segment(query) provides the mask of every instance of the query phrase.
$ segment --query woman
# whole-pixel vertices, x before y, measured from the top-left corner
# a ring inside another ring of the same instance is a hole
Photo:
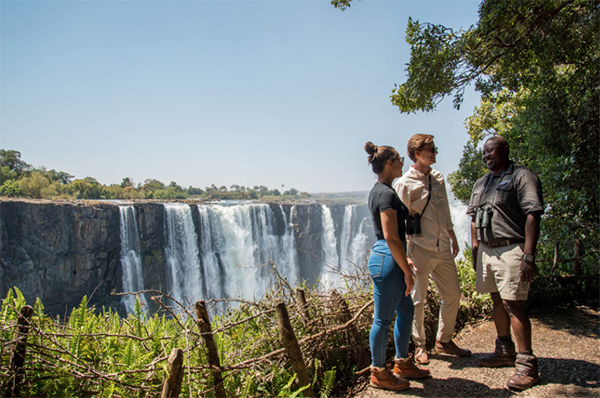
[[[415,284],[412,294],[415,311],[412,330],[413,340],[416,346],[415,360],[421,364],[429,363],[426,347],[426,339],[424,323],[424,305],[431,275],[441,297],[441,302],[435,346],[436,353],[458,356],[467,356],[471,354],[469,350],[458,347],[452,340],[460,302],[461,292],[454,259],[459,252],[459,248],[453,227],[443,175],[431,166],[436,163],[437,148],[433,142],[434,136],[426,134],[416,134],[409,139],[407,146],[407,154],[414,163],[406,174],[397,181],[394,186],[398,195],[412,216],[418,215],[420,222],[420,230],[408,231],[408,254],[416,267]]]
[[[402,203],[391,185],[394,180],[402,175],[403,160],[394,148],[387,146],[378,147],[368,141],[365,145],[365,151],[369,154],[368,161],[379,178],[369,194],[369,207],[372,215],[375,233],[377,240],[370,255],[368,264],[370,273],[374,283],[374,319],[370,334],[370,344],[372,357],[371,376],[371,387],[402,391],[410,386],[407,378],[422,378],[430,375],[429,370],[417,368],[408,352],[408,348],[414,309],[410,294],[413,287],[413,270],[406,257],[405,248],[405,220],[409,212]],[[394,337],[396,352],[394,374],[386,364],[386,351],[389,328],[395,314]]]

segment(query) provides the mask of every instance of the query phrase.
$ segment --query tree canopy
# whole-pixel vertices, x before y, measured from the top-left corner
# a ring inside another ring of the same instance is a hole
[[[466,30],[456,30],[440,25],[420,22],[409,18],[406,33],[406,40],[410,45],[410,59],[406,69],[406,81],[392,89],[391,101],[402,113],[432,112],[444,98],[451,97],[456,108],[462,104],[465,89],[471,85],[481,94],[481,103],[466,123],[469,135],[458,170],[447,178],[456,197],[466,203],[474,183],[485,171],[481,159],[481,144],[488,136],[501,135],[508,140],[513,160],[530,168],[537,173],[542,181],[547,209],[542,228],[545,241],[566,241],[576,237],[589,241],[597,252],[599,244],[600,182],[599,102],[600,72],[599,12],[600,2],[596,0],[485,0],[480,3],[478,21]],[[334,6],[343,10],[350,6],[350,1],[331,1]]]
[[[486,0],[481,3],[478,22],[467,30],[457,32],[439,25],[423,24],[409,19],[406,38],[412,48],[407,80],[392,93],[391,100],[403,112],[432,111],[443,98],[451,95],[456,108],[460,106],[465,88],[472,82],[483,97],[480,105],[467,122],[470,139],[465,147],[459,170],[448,177],[453,191],[460,200],[467,203],[473,183],[484,171],[478,146],[486,137],[502,135],[509,141],[512,159],[538,172],[544,186],[547,209],[545,233],[554,239],[572,238],[573,234],[598,243],[599,218],[599,122],[600,50],[598,20],[600,3],[596,1],[573,0],[561,1],[529,0],[520,1]]]
[[[74,176],[63,171],[48,170],[43,166],[36,168],[22,161],[20,151],[0,149],[0,196],[9,197],[60,199],[159,199],[163,200],[194,198],[212,200],[251,200],[256,199],[271,200],[275,199],[286,200],[305,198],[311,196],[306,192],[300,192],[293,188],[281,194],[279,190],[275,189],[271,190],[262,185],[251,188],[234,184],[229,191],[225,185],[218,188],[213,184],[204,190],[190,186],[186,190],[173,180],[167,185],[156,179],[147,179],[142,183],[136,185],[130,177],[123,178],[120,184],[103,185],[92,177],[72,180]]]

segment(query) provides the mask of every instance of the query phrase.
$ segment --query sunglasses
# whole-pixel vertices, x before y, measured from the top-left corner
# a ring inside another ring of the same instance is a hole
[[[422,151],[427,150],[431,152],[432,153],[438,153],[438,147],[434,146],[435,147],[427,148],[423,148]]]

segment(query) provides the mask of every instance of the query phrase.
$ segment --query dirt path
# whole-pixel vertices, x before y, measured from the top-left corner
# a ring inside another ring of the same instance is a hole
[[[476,359],[486,353],[492,351],[496,334],[493,322],[486,322],[465,328],[455,340],[461,347],[470,348],[475,355],[465,358],[436,355],[430,355],[431,361],[429,365],[433,378],[420,381],[411,381],[411,389],[399,392],[393,392],[368,388],[367,377],[354,397],[391,397],[404,396],[427,397],[508,397],[516,395],[520,397],[600,397],[600,345],[598,340],[600,322],[599,313],[587,307],[580,307],[576,309],[541,311],[531,312],[533,330],[534,352],[539,359],[541,380],[539,384],[522,392],[514,392],[506,389],[506,380],[513,372],[514,368],[484,368],[479,366]]]

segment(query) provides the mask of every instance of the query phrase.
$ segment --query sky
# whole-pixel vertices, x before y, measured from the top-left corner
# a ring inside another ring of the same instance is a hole
[[[354,1],[346,12],[333,8],[328,0],[214,1],[1,1],[0,6],[0,148],[21,151],[22,159],[33,166],[67,172],[78,178],[93,177],[105,185],[119,183],[128,176],[138,183],[150,178],[196,187],[242,185],[316,192],[369,191],[376,179],[367,162],[364,142],[393,146],[404,156],[408,139],[415,133],[433,134],[439,150],[435,167],[446,175],[456,169],[468,137],[464,122],[479,102],[478,94],[470,90],[458,112],[448,97],[431,113],[402,114],[389,102],[393,87],[404,82],[411,51],[404,37],[408,18],[463,30],[476,23],[479,1]],[[406,158],[405,169],[412,163]]]

